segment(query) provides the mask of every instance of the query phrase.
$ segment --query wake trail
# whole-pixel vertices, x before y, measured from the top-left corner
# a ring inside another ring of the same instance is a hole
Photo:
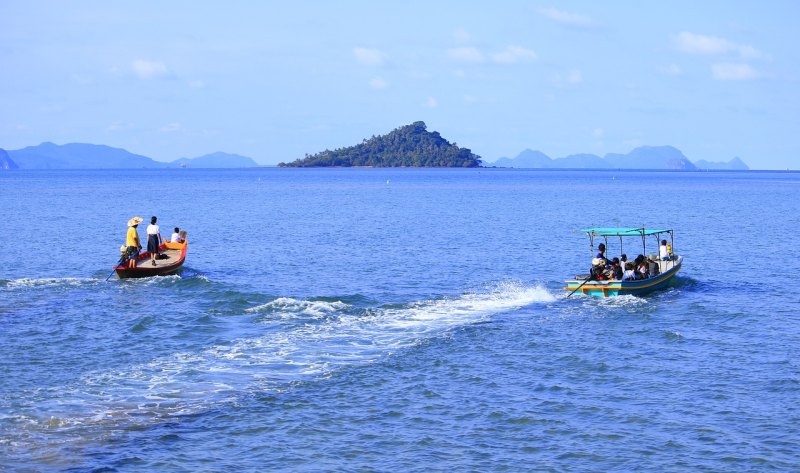
[[[84,375],[76,385],[38,390],[30,399],[18,399],[16,403],[31,403],[23,409],[18,404],[15,409],[37,414],[17,419],[0,419],[5,425],[9,420],[18,427],[73,430],[82,426],[92,428],[100,426],[123,428],[127,425],[158,422],[171,416],[196,413],[222,403],[231,402],[250,391],[279,388],[289,382],[319,378],[346,367],[371,363],[462,326],[489,320],[492,316],[533,304],[554,302],[557,298],[541,286],[528,286],[518,283],[503,283],[483,292],[409,303],[404,305],[359,309],[343,302],[305,301],[285,297],[245,310],[260,316],[257,322],[265,325],[266,334],[257,337],[236,339],[195,352],[184,352],[154,359],[147,363],[119,370],[111,370]],[[296,319],[297,324],[275,331],[275,322]]]

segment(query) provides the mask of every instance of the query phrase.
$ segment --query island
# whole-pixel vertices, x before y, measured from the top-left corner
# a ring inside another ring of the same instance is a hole
[[[326,150],[289,163],[279,163],[279,167],[456,167],[473,168],[481,166],[481,158],[466,148],[461,148],[445,139],[437,131],[429,132],[425,123],[419,121],[398,128],[383,136],[373,136],[357,145],[333,150]]]

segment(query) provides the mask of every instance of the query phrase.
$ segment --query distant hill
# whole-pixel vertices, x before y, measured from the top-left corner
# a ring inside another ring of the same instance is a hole
[[[698,169],[705,170],[747,170],[751,169],[738,157],[736,157],[727,162],[711,162],[704,160],[695,161],[695,165]]]
[[[671,146],[643,146],[636,148],[626,155],[606,155],[606,161],[614,168],[651,169],[690,170],[695,170],[696,168],[693,163],[686,158],[681,151]]]
[[[4,149],[0,148],[0,170],[18,169],[18,165],[12,160],[8,154]]]
[[[538,151],[525,150],[514,159],[506,158],[500,158],[493,164],[497,166],[523,168],[552,168],[575,169],[638,169],[671,170],[722,169],[750,169],[742,161],[737,158],[728,163],[709,163],[699,160],[697,164],[692,163],[680,150],[671,146],[643,146],[636,148],[627,154],[609,153],[602,157],[591,154],[578,154],[556,159],[552,159]],[[713,167],[700,164],[724,166],[729,167]]]
[[[555,160],[556,166],[554,167],[575,168],[609,168],[613,166],[606,160],[594,154],[576,154]]]
[[[364,140],[361,144],[332,151],[326,150],[289,163],[279,163],[280,167],[350,167],[354,166],[379,167],[480,167],[480,157],[474,154],[468,148],[461,148],[441,137],[438,132],[428,132],[424,122],[419,121],[396,129],[386,135],[373,137]]]
[[[250,158],[243,156],[218,152],[191,159],[182,158],[171,163],[160,162],[144,156],[131,153],[123,149],[101,145],[81,143],[73,143],[62,145],[46,142],[36,146],[31,146],[18,150],[12,150],[8,151],[9,160],[21,169],[128,169],[151,168],[183,167],[200,168],[230,168],[253,167],[257,166],[256,162]],[[3,165],[2,155],[0,155],[0,169]]]
[[[499,159],[492,165],[500,167],[538,168],[547,168],[552,167],[553,160],[543,153],[543,152],[526,149],[519,154],[515,159],[505,157]]]
[[[122,149],[101,145],[78,143],[59,145],[48,142],[35,146],[30,146],[19,150],[9,151],[9,155],[18,164],[20,169],[97,169],[120,168],[161,168],[166,167],[166,163],[157,162],[147,157],[134,154]]]
[[[233,168],[256,167],[259,165],[251,158],[235,154],[231,154],[222,152],[217,152],[208,154],[192,159],[188,158],[181,158],[170,163],[170,166],[186,167],[193,168]]]

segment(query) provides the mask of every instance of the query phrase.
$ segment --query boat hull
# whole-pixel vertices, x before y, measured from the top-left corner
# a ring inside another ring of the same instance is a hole
[[[159,248],[161,253],[167,255],[167,260],[159,259],[156,266],[151,265],[150,256],[150,252],[142,252],[137,259],[137,266],[133,268],[128,267],[127,262],[114,268],[119,279],[152,277],[153,276],[164,276],[174,274],[181,270],[185,260],[188,244],[187,242],[179,243],[168,243],[161,244]]]
[[[644,294],[667,287],[681,268],[683,257],[679,256],[673,261],[660,262],[667,268],[662,273],[654,277],[642,280],[614,281],[616,280],[588,281],[576,279],[566,281],[565,291],[576,292],[597,297],[609,297],[623,295],[640,295]]]

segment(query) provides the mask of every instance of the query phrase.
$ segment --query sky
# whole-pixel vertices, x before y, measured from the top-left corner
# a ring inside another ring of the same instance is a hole
[[[727,161],[738,156],[753,169],[800,169],[800,2],[684,1],[660,2],[417,1],[387,2],[351,1],[136,1],[132,2],[3,0],[0,6],[0,148],[12,150],[45,142],[105,144],[165,162],[220,151],[248,156],[263,165],[291,161],[319,151],[349,146],[416,121],[490,162],[533,148],[556,158],[579,153],[626,153],[641,145],[673,145],[691,160]]]

